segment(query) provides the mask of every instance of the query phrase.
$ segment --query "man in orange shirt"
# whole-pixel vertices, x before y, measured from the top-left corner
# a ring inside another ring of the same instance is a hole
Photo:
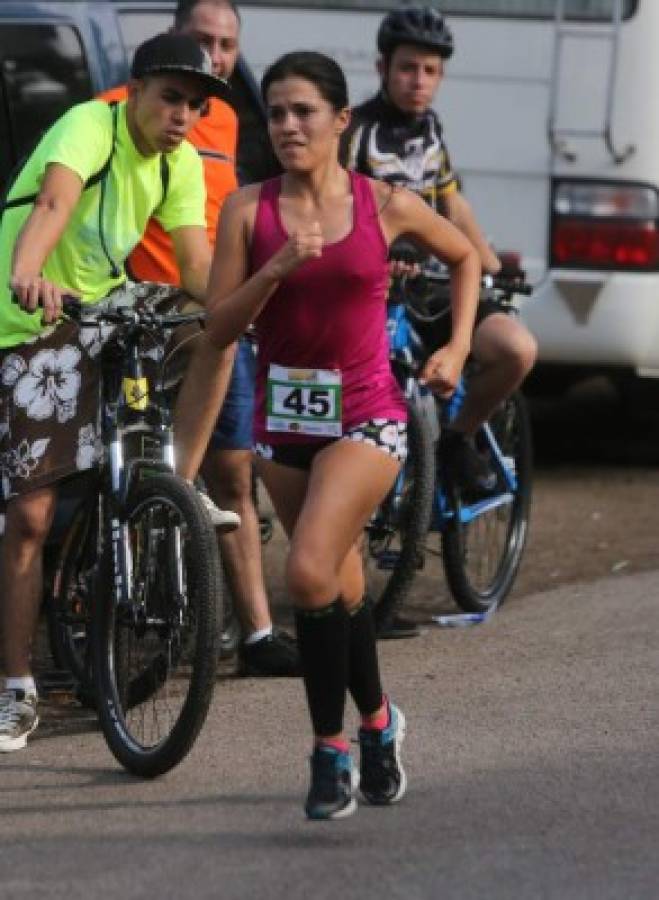
[[[212,499],[222,510],[233,510],[240,515],[241,527],[219,537],[221,556],[243,630],[244,640],[239,649],[239,670],[246,675],[298,675],[297,651],[293,638],[272,626],[262,568],[259,523],[251,495],[252,431],[255,361],[251,344],[243,338],[237,348],[234,368],[223,406],[202,465],[201,471]],[[208,236],[211,246],[215,245],[216,228],[223,201],[237,187],[236,162],[238,123],[236,112],[226,103],[211,97],[206,113],[188,134],[188,140],[196,147],[202,158],[207,191],[206,214]],[[192,36],[210,56],[214,74],[229,79],[238,60],[240,23],[239,10],[228,0],[178,0],[173,31]],[[178,284],[180,279],[169,236],[152,220],[144,238],[129,258],[127,269],[135,279]],[[185,475],[194,475],[195,463],[191,460],[184,439],[181,456],[184,460]],[[120,86],[102,95],[108,102],[123,98],[126,89]],[[199,355],[193,363],[196,372],[202,369]],[[185,389],[196,387],[189,378]]]

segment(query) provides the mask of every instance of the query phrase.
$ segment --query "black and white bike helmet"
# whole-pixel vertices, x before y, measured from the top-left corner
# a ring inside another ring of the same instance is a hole
[[[377,36],[377,48],[383,55],[388,56],[400,45],[409,44],[436,50],[443,59],[447,59],[452,55],[454,47],[453,36],[442,14],[431,6],[404,6],[387,14],[380,24]]]

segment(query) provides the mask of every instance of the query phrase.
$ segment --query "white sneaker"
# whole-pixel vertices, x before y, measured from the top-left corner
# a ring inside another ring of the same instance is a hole
[[[198,491],[197,493],[209,516],[213,527],[220,530],[224,533],[232,531],[239,527],[241,523],[240,515],[230,510],[221,510],[213,501],[210,496],[202,491]]]
[[[35,694],[27,694],[21,690],[8,691],[11,696],[5,699],[7,695],[3,695],[3,702],[0,706],[0,752],[10,752],[24,748],[27,743],[27,737],[34,732],[39,722],[37,711],[37,698]]]

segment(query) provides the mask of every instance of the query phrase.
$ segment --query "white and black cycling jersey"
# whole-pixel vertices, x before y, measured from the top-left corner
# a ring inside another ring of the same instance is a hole
[[[441,195],[455,188],[456,180],[442,133],[442,125],[432,108],[420,116],[412,116],[397,109],[381,93],[353,109],[351,124],[343,143],[343,161],[350,168],[377,179],[409,188],[423,197],[433,209],[441,211]]]

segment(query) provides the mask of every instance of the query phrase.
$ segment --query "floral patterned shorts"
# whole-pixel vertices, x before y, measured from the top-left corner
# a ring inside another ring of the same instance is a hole
[[[0,505],[13,497],[55,483],[68,476],[93,467],[100,458],[99,423],[100,408],[99,397],[101,337],[97,329],[78,329],[74,323],[64,322],[28,343],[0,351],[0,472],[1,480]]]
[[[400,462],[404,462],[407,455],[407,424],[403,421],[379,418],[370,420],[350,429],[340,438],[333,438],[306,443],[256,444],[254,450],[261,457],[294,468],[309,470],[315,455],[328,445],[336,440],[348,440],[368,444],[384,452]]]

